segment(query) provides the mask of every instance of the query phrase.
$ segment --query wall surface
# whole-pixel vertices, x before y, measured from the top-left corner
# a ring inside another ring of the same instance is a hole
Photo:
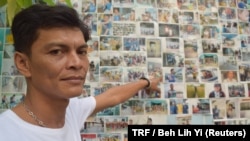
[[[90,47],[89,52],[89,57],[92,67],[89,71],[86,83],[83,87],[86,93],[82,97],[97,95],[111,87],[138,80],[143,75],[156,77],[163,76],[163,81],[160,86],[163,93],[147,93],[142,90],[127,102],[105,110],[88,119],[85,129],[81,130],[83,139],[88,140],[111,138],[122,140],[126,140],[127,124],[250,124],[250,118],[250,44],[250,0],[134,0],[74,0],[73,3],[74,7],[79,13],[82,19],[91,28],[92,39],[88,43]],[[13,62],[13,42],[10,30],[6,25],[4,8],[0,10],[0,97],[7,96],[8,105],[0,105],[2,111],[12,107],[19,102],[26,89],[25,80],[17,71]],[[9,98],[15,94],[16,103],[11,104]]]

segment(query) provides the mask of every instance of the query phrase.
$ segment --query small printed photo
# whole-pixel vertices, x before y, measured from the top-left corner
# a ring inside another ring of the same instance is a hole
[[[142,36],[155,36],[156,35],[155,30],[156,27],[154,26],[156,26],[155,23],[151,22],[140,22],[139,25],[139,30],[140,28],[139,34]]]
[[[152,99],[159,98],[157,99],[162,98],[162,94],[158,92],[154,91],[148,91],[145,89],[143,89],[138,92],[138,93],[141,99]],[[159,87],[161,90],[162,84],[159,84],[158,88]]]
[[[158,9],[158,22],[161,23],[173,23],[173,24],[175,23],[179,23],[178,14],[178,10],[176,9]]]
[[[112,11],[112,0],[97,0],[97,12],[100,13],[111,13]]]
[[[103,82],[123,82],[123,71],[122,67],[101,67],[100,70],[100,81]]]
[[[96,114],[97,117],[102,116],[116,116],[120,115],[120,109],[119,105],[115,105],[117,106],[110,107],[103,110],[97,113]]]
[[[222,33],[221,36],[222,34],[222,47],[238,47],[236,46],[239,39],[237,38],[238,36],[238,34],[229,33],[227,34]]]
[[[198,56],[198,44],[197,40],[184,40],[184,53],[185,59],[197,58]]]
[[[124,68],[124,82],[133,82],[138,80],[142,77],[148,76],[147,75],[147,69],[144,67],[131,67],[127,68]]]
[[[123,37],[123,50],[126,51],[141,51],[140,45],[139,38],[135,37]]]
[[[109,50],[118,51],[122,50],[122,39],[121,37],[109,36],[101,36],[100,39],[100,49],[101,51],[106,50],[106,51]]]
[[[89,133],[93,133],[104,132],[104,121],[103,117],[95,117],[97,116],[89,118],[85,121],[84,126],[84,128],[80,130],[81,133],[82,138],[84,135],[85,139],[87,134],[89,135]],[[90,136],[94,137],[96,136],[92,135]]]
[[[239,30],[238,33],[241,34],[248,34],[249,36],[250,32],[250,23],[246,22],[248,23],[244,22],[238,22],[238,26]]]
[[[7,24],[6,20],[7,18],[6,17],[6,13],[5,8],[1,8],[0,11],[0,27],[6,27],[6,22]]]
[[[82,94],[78,97],[80,98],[89,97],[92,95],[91,90],[92,88],[90,83],[85,83],[83,86]]]
[[[184,114],[182,115],[168,115],[167,120],[167,124],[172,125],[213,125],[214,123],[213,124],[213,119],[212,115],[206,114],[207,115],[201,114]]]
[[[180,51],[180,39],[178,38],[166,38],[166,42],[165,40],[166,44],[166,47],[162,49],[164,52],[176,52]]]
[[[25,94],[23,93],[2,93],[1,98],[2,103],[0,105],[0,109],[11,109],[15,107],[17,105],[24,100],[25,96]]]
[[[104,117],[105,128],[105,132],[112,133],[126,132],[127,131],[128,123],[128,117],[118,116],[111,116],[107,117]]]
[[[3,51],[3,47],[5,44],[5,39],[4,41],[5,36],[4,32],[5,34],[5,28],[0,28],[0,51]]]
[[[26,82],[24,77],[20,76],[3,76],[2,79],[2,92],[19,92],[24,93],[26,90]]]
[[[4,67],[2,69],[2,75],[5,76],[12,76],[21,75],[17,68],[16,69],[16,65],[14,63],[13,59],[9,58],[5,59],[2,60],[2,64]]]
[[[239,70],[238,71],[239,75],[239,79],[241,82],[250,81],[250,65],[248,64],[239,64],[239,68],[238,66]]]
[[[4,47],[3,54],[4,52],[3,57],[5,59],[14,59],[14,51],[15,53],[14,45],[10,44],[5,44]]]
[[[175,38],[179,37],[180,32],[179,29],[179,25],[177,24],[169,24],[159,23],[159,30],[158,28],[159,32],[159,36],[162,37],[177,37]]]
[[[198,75],[199,77],[198,73],[199,75],[198,66],[197,68],[198,64],[198,60],[196,59],[185,59],[185,73],[184,71],[185,75],[185,81],[188,82],[199,82]]]
[[[198,24],[199,22],[199,14],[198,12],[188,11],[180,11],[179,14],[179,23],[182,24]]]
[[[122,7],[114,7],[113,10],[113,20],[114,22],[121,21],[129,21],[131,17],[131,11],[133,10],[132,8]]]
[[[241,99],[240,104],[240,118],[243,118],[250,119],[250,99],[248,98],[246,99]]]
[[[97,9],[96,4],[96,0],[83,0],[82,3],[82,13],[86,13],[84,12],[89,13],[91,12],[92,13],[96,12]]]
[[[164,68],[163,71],[164,75],[163,73],[164,78],[164,82],[167,82],[165,83],[170,82],[172,83],[177,82],[183,82],[183,68],[179,67],[173,67],[175,68],[168,67],[166,68]]]
[[[210,99],[190,99],[190,103],[192,106],[192,113],[195,114],[200,114],[207,115],[211,113],[210,110],[211,105],[210,104]]]
[[[81,133],[81,140],[84,141],[92,141],[93,139],[97,139],[97,134],[93,133]]]
[[[10,28],[5,28],[5,33],[4,31],[5,35],[2,36],[5,36],[5,44],[13,44],[13,36]],[[4,43],[3,41],[2,43]],[[0,34],[1,34],[1,33],[0,32]]]
[[[236,22],[226,21],[228,22],[222,21],[221,20],[220,26],[221,24],[222,33],[228,33],[237,34],[238,32],[238,23]]]
[[[88,13],[83,15],[81,16],[83,16],[82,19],[83,23],[87,25],[90,31],[91,35],[97,35],[97,14],[93,13]]]
[[[148,75],[150,77],[157,78],[162,77],[163,72],[162,71],[162,61],[161,63],[160,59],[156,58],[152,58],[154,59],[151,59],[147,61],[147,67],[148,71],[147,69]]]
[[[185,88],[183,83],[164,83],[164,98],[184,98],[185,96],[184,94]]]
[[[187,85],[186,83],[186,88],[187,98],[205,98],[205,84],[199,83],[188,83]]]
[[[206,93],[208,98],[223,98],[227,97],[226,93],[227,94],[225,90],[226,90],[225,85],[221,83],[208,83],[206,84],[205,85]]]
[[[140,115],[144,114],[144,101],[142,100],[128,100],[121,104],[121,115]]]
[[[218,59],[219,60],[218,54],[212,53],[202,53],[204,54],[200,54],[199,59],[200,68],[201,67],[218,67],[218,61],[219,63]]]
[[[226,100],[224,99],[212,99],[211,102],[211,106],[213,117],[214,120],[221,119],[225,119],[226,117]]]
[[[137,8],[135,12],[136,12],[136,21],[142,21],[146,22],[144,21],[151,22],[156,22],[157,20],[157,9],[155,8]]]
[[[239,101],[236,99],[230,99],[226,100],[226,115],[227,119],[230,119],[239,118],[239,112],[238,108],[240,107],[238,107]]]
[[[173,52],[175,53],[167,52],[163,52],[162,57],[163,55],[162,59],[163,59],[162,63],[163,61],[163,67],[183,67],[184,65],[184,54],[179,52]]]
[[[220,19],[225,20],[236,20],[237,19],[236,12],[237,12],[235,8],[229,7],[219,7],[218,10],[219,15]]]
[[[157,2],[156,0],[157,7],[160,8],[164,8],[168,9],[173,8],[177,8],[177,2],[172,0],[158,0]]]
[[[113,0],[113,3],[111,3],[115,6],[119,6],[118,7],[122,6],[127,7],[133,7],[134,5],[135,0],[121,0],[123,1],[119,0]]]
[[[219,73],[218,72],[218,68],[203,68],[201,69],[200,70],[200,75],[201,73],[200,78],[201,82],[218,82],[219,80],[219,76],[218,78]]]
[[[167,120],[166,121],[167,116],[165,115],[138,115],[134,116],[128,116],[128,125],[165,125]]]
[[[226,124],[229,125],[249,125],[248,119],[231,119],[227,120]]]
[[[146,40],[147,53],[147,57],[154,58],[160,58],[161,56],[162,49],[161,48],[162,44],[161,46],[161,40],[159,39],[150,39],[152,38]]]
[[[138,7],[156,7],[156,3],[155,0],[135,0],[135,6]]]
[[[213,25],[218,24],[218,15],[217,11],[215,12],[207,12],[200,14],[200,24],[203,25]]]
[[[116,51],[101,51],[100,54],[100,66],[122,66],[126,64],[123,64],[123,57],[121,53],[122,52]]]
[[[229,70],[227,71],[221,71],[221,76],[222,78],[221,79],[223,83],[233,83],[238,82],[237,73],[237,71]]]
[[[88,53],[89,57],[99,57],[99,53],[100,49],[99,44],[99,38],[97,37],[92,37],[91,40],[90,39],[87,43],[89,47],[88,48]]]
[[[197,9],[197,2],[195,1],[182,1],[178,0],[177,3],[179,9],[182,10],[193,10]]]
[[[246,95],[248,95],[246,90],[245,85],[244,83],[229,83],[228,86],[228,91],[229,97],[246,97]]]
[[[152,99],[148,100],[145,100],[145,114],[156,115],[160,114],[161,115],[167,115],[168,113],[168,104],[167,100],[155,99],[150,100]]]
[[[146,67],[147,60],[146,53],[146,52],[123,52],[123,58],[124,58],[123,60],[124,62],[122,66],[131,67]]]
[[[188,42],[192,42],[192,40],[196,40],[200,38],[200,26],[196,24],[189,24],[187,25],[180,25],[180,37],[185,38],[183,39],[190,41]]]
[[[207,12],[207,11],[211,12],[215,12],[218,11],[217,5],[217,1],[212,0],[214,1],[200,0],[198,0],[198,10],[202,12]]]
[[[97,31],[97,35],[112,35],[113,31],[112,26],[112,14],[99,14],[98,17],[98,22]]]
[[[119,23],[115,22],[112,23],[113,29],[113,35],[116,36],[129,36],[136,35],[136,24],[133,22],[128,22],[124,23],[120,22]]]
[[[87,81],[90,82],[98,82],[99,80],[99,74],[100,74],[99,72],[100,62],[99,58],[89,58],[89,67],[87,75]]]
[[[239,9],[237,10],[238,14],[238,20],[242,22],[249,22],[250,21],[249,16],[250,16],[250,12],[249,9]]]
[[[110,88],[114,87],[115,86],[119,86],[122,84],[118,82],[105,82],[103,83],[91,83],[91,85],[93,92],[90,94],[93,94],[95,96],[100,94],[104,92]]]
[[[249,56],[250,52],[250,36],[240,36],[240,43],[239,47],[240,45],[240,48],[241,58],[242,56],[241,60],[244,61],[250,61],[250,54]]]
[[[170,100],[169,98],[170,107],[169,105],[170,110],[170,114],[180,114],[178,115],[185,114],[189,114],[190,108],[188,101],[188,99],[178,98],[171,98]]]
[[[219,40],[215,40],[211,39],[213,40],[202,40],[201,46],[202,44],[203,53],[218,53],[220,51],[221,47],[221,41]],[[231,53],[230,51],[229,53]]]
[[[204,39],[218,39],[218,38],[220,35],[220,31],[218,27],[216,26],[203,26],[201,30],[201,38]]]
[[[225,55],[218,57],[220,58],[219,61],[219,69],[222,71],[231,70],[235,71],[239,69],[238,68],[237,63],[238,63],[237,56],[223,56]],[[229,48],[225,50],[232,52],[230,51],[233,51],[233,49],[231,48]],[[224,48],[223,51],[225,51]]]
[[[103,132],[105,133],[98,133],[97,136],[97,141],[100,141],[104,139],[104,140],[111,141],[122,141],[122,134],[120,133],[107,133]],[[92,139],[91,141],[93,141]]]

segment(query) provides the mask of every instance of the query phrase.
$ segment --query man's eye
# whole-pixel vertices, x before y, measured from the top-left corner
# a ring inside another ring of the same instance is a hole
[[[61,50],[54,50],[50,51],[50,54],[57,55],[61,53]]]
[[[81,50],[77,52],[79,53],[77,54],[86,55],[87,54],[87,50]]]

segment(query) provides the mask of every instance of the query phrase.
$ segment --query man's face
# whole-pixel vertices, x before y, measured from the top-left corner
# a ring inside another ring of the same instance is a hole
[[[40,93],[44,94],[48,94],[53,97],[68,98],[77,96],[81,94],[84,82],[85,82],[86,74],[88,70],[89,62],[87,56],[87,45],[85,41],[82,33],[79,29],[71,28],[54,28],[47,30],[40,30],[38,39],[33,43],[31,50],[31,54],[29,65],[30,76],[28,77],[28,81],[31,88]]]

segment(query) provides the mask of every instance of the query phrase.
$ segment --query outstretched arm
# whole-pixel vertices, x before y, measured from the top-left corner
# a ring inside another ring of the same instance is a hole
[[[99,94],[100,95],[95,96],[96,102],[96,107],[93,113],[94,114],[107,108],[112,107],[119,104],[124,102],[132,97],[140,90],[144,88],[148,85],[148,82],[146,80],[140,79],[138,81],[129,83],[124,85],[113,87],[109,89],[103,93]],[[160,93],[160,89],[158,86],[159,84],[162,80],[162,78],[151,78],[150,80],[149,78],[151,85],[150,83],[150,87],[146,90],[149,91],[155,91]]]

